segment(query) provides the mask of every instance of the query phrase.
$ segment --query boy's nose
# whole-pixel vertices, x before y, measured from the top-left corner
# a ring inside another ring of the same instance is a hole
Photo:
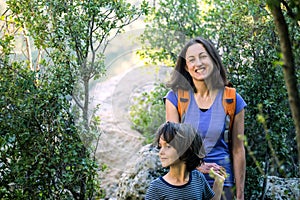
[[[162,147],[159,151],[159,155],[165,154],[164,153],[164,151]]]

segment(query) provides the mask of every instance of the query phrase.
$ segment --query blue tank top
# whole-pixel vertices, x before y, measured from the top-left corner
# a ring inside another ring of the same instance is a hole
[[[195,100],[193,91],[190,91],[190,102],[186,112],[185,118],[183,123],[187,123],[192,125],[202,137],[205,151],[205,155],[204,162],[211,163],[216,163],[224,167],[229,175],[226,179],[224,185],[227,186],[232,186],[234,182],[233,172],[232,165],[230,161],[230,154],[229,150],[228,145],[224,140],[225,122],[225,113],[222,101],[223,94],[223,90],[220,90],[217,95],[213,103],[210,108],[206,111],[200,110]],[[246,105],[245,101],[241,97],[237,92],[236,97],[236,109],[235,114],[239,113]],[[177,100],[177,94],[173,91],[169,91],[166,97],[177,109],[178,104]],[[204,174],[211,186],[213,183],[214,179],[210,178],[208,174]]]

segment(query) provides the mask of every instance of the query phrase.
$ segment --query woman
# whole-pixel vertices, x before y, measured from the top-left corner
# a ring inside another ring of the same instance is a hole
[[[178,123],[166,122],[160,126],[156,134],[156,141],[159,151],[160,160],[163,167],[169,167],[169,170],[167,174],[154,180],[150,185],[147,191],[145,200],[149,200],[170,199],[170,200],[177,199],[209,200],[212,199],[216,200],[220,199],[225,178],[225,170],[220,170],[219,173],[214,172],[212,175],[216,180],[212,190],[203,174],[195,169],[202,161],[203,153],[201,153],[202,141],[201,137],[197,133],[195,129],[191,125]]]
[[[230,152],[228,143],[224,141],[224,133],[226,125],[224,108],[222,104],[223,91],[228,84],[226,76],[226,71],[222,64],[221,59],[212,43],[200,37],[198,37],[188,42],[182,50],[178,58],[174,73],[172,74],[171,81],[166,85],[171,88],[166,97],[166,121],[187,123],[192,125],[202,137],[207,155],[204,159],[204,163],[197,169],[204,174],[211,186],[214,181],[209,177],[208,173],[212,167],[216,171],[224,167],[228,175],[224,184],[224,191],[227,199],[233,199],[234,195],[232,189],[235,183],[236,189],[236,199],[244,200],[244,192],[245,170],[246,166],[244,145],[242,140],[244,133],[244,110],[246,103],[239,94],[236,94],[236,106],[232,129],[232,152]],[[183,121],[181,121],[178,111],[178,104],[177,95],[178,89],[189,90],[190,102]],[[232,153],[232,159],[229,158]]]

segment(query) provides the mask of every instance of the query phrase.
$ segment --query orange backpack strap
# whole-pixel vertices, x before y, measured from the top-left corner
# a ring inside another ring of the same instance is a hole
[[[234,118],[236,106],[236,89],[234,88],[225,86],[223,97],[223,105],[225,112],[225,114],[230,116],[230,124],[229,126],[231,131]]]
[[[223,105],[226,116],[225,119],[225,126],[224,137],[224,141],[229,144],[229,149],[231,153],[232,147],[232,127],[234,119],[236,104],[236,92],[235,88],[228,87],[226,86],[224,90],[223,97]],[[232,156],[231,157],[232,159]]]
[[[229,122],[229,131],[230,129],[231,131],[234,118],[236,105],[236,90],[235,88],[229,87],[226,86],[224,90],[223,99],[223,106],[225,111],[226,112],[224,113],[230,117]],[[183,121],[184,115],[188,107],[190,99],[188,90],[178,89],[177,96],[178,94],[178,111],[180,119],[180,121]]]
[[[177,96],[178,94],[178,107],[179,119],[180,117],[179,121],[182,122],[184,118],[184,116],[189,104],[189,101],[190,99],[188,90],[178,89]]]

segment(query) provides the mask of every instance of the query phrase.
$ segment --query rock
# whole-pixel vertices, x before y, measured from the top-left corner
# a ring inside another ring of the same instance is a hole
[[[265,199],[280,200],[299,200],[300,198],[300,178],[281,178],[274,176],[269,176],[267,182],[267,187],[266,192]]]
[[[153,145],[149,144],[141,148],[138,154],[132,162],[130,166],[127,166],[127,171],[123,172],[120,177],[117,189],[116,188],[117,199],[124,200],[139,200],[144,199],[147,189],[150,185],[151,181],[160,176],[164,175],[167,171],[167,169],[162,168],[158,155],[158,150]],[[266,193],[265,196],[265,200],[300,200],[300,178],[281,178],[274,176],[268,176]]]
[[[152,145],[150,144],[145,146],[140,150],[138,154],[140,155],[138,159],[129,167],[127,171],[122,174],[119,183],[117,191],[117,198],[123,200],[127,199],[134,200],[139,200],[144,199],[147,190],[152,180],[166,173],[168,171],[162,167],[158,155],[158,150]]]

